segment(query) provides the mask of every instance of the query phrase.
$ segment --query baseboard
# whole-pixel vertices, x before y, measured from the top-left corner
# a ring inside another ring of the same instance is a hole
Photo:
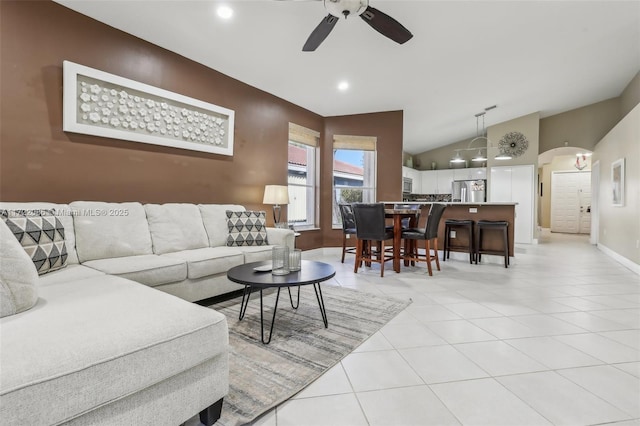
[[[597,248],[610,257],[636,274],[640,276],[640,265],[635,263],[600,243],[597,243]]]

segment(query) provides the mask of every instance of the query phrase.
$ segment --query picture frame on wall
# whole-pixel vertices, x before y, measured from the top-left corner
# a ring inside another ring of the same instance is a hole
[[[625,200],[625,160],[626,159],[622,158],[613,162],[611,168],[612,194],[612,205],[620,207],[620,206],[624,206]]]
[[[234,111],[223,107],[68,61],[63,61],[63,131],[179,148],[229,156],[233,156],[234,134]]]

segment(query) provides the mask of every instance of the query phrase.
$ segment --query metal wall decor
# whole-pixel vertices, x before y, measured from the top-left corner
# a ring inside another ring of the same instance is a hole
[[[63,62],[64,71],[63,126],[64,131],[100,136],[232,156],[233,152],[234,111],[202,101],[67,61]]]
[[[501,153],[507,154],[515,158],[520,156],[525,153],[528,148],[529,144],[528,140],[522,133],[513,131],[505,134],[499,142],[499,148]]]

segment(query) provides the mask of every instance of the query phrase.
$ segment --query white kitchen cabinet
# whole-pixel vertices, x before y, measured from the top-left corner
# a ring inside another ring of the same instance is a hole
[[[412,193],[417,194],[421,194],[421,172],[418,170],[409,167],[403,166],[403,178],[408,178],[412,179]]]
[[[533,236],[535,219],[534,212],[534,198],[536,185],[533,165],[522,165],[518,166],[491,167],[490,171],[491,175],[490,184],[489,201],[494,202],[512,202],[517,203],[515,208],[514,243],[533,243]]]
[[[453,169],[454,173],[453,180],[469,180],[486,179],[486,168],[482,167],[476,168],[469,168]]]
[[[437,174],[437,194],[451,194],[452,188],[452,182],[454,178],[454,169],[445,169],[441,170],[436,170]]]
[[[421,194],[438,194],[437,170],[426,170],[420,172],[421,176]]]

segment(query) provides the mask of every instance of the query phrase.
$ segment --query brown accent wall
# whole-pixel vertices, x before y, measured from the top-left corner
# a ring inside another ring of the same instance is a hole
[[[270,209],[262,203],[264,184],[286,184],[288,123],[292,122],[323,132],[325,128],[325,118],[204,66],[49,1],[4,1],[0,3],[0,199],[6,201],[46,201],[66,203],[74,200],[139,201],[145,203],[183,202],[200,203],[237,203],[252,209]],[[139,143],[62,132],[62,60],[67,60],[235,110],[234,153],[231,157]],[[387,171],[380,183],[380,197],[400,197],[402,149],[402,112],[326,119],[331,129],[339,128],[341,132],[378,136],[380,142],[379,169]],[[325,231],[332,235],[329,218],[322,217],[322,231],[304,233],[298,240],[298,246],[307,249],[323,246]],[[322,176],[321,213],[331,212],[325,205],[330,199],[330,177]],[[322,173],[330,173],[331,144],[327,150],[323,143],[321,147]]]
[[[323,143],[326,148],[322,155],[321,185],[322,189],[321,200],[321,227],[325,229],[323,245],[335,247],[342,245],[342,230],[331,230],[332,198],[332,150],[333,136],[337,134],[344,135],[377,136],[377,176],[376,181],[377,189],[376,200],[402,200],[402,171],[401,167],[402,161],[403,111],[390,112],[331,117],[326,118],[323,139]]]

